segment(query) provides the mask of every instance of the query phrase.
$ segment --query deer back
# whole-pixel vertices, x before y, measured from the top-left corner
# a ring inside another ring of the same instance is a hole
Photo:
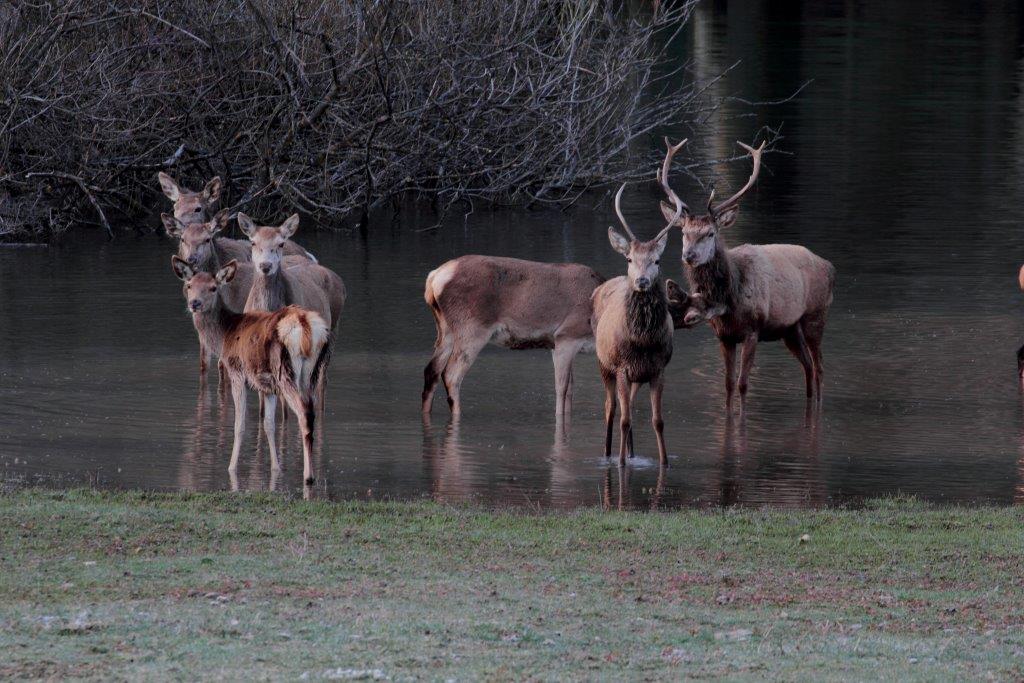
[[[577,264],[549,264],[504,257],[468,255],[447,262],[428,275],[425,294],[427,301],[441,311],[447,324],[455,328],[470,326],[489,330],[500,328],[507,332],[506,344],[514,347],[518,344],[529,342],[553,345],[556,338],[562,336],[580,339],[590,339],[590,295],[604,279],[591,268]]]

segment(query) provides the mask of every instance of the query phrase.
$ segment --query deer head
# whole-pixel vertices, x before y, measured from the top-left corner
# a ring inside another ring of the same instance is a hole
[[[220,197],[222,183],[218,175],[208,182],[200,192],[194,192],[181,188],[175,180],[166,173],[160,172],[158,178],[161,188],[166,196],[174,203],[172,215],[185,225],[208,221]]]
[[[680,201],[677,205],[677,211],[667,225],[651,241],[639,241],[631,231],[621,211],[621,196],[625,188],[624,183],[616,194],[614,203],[617,216],[628,236],[628,240],[609,225],[608,234],[612,247],[626,258],[628,263],[627,276],[633,291],[646,292],[660,279],[660,258],[667,244],[669,231],[674,223],[682,215],[684,208]]]
[[[234,278],[237,268],[237,262],[232,260],[215,274],[195,270],[187,261],[175,255],[172,259],[172,268],[176,276],[184,282],[183,292],[186,298],[187,310],[191,313],[211,312],[217,308],[219,299],[218,287],[229,282]]]
[[[174,216],[165,213],[161,213],[161,219],[168,235],[179,240],[178,256],[183,260],[189,263],[193,268],[200,269],[202,265],[211,262],[214,258],[214,250],[213,239],[227,224],[229,211],[225,209],[221,211],[210,221],[186,224]]]
[[[252,246],[252,261],[255,267],[268,276],[276,273],[280,267],[284,245],[297,230],[299,222],[299,216],[295,213],[279,226],[256,226],[250,217],[243,213],[239,213],[237,217],[240,228],[250,239]]]
[[[738,141],[738,144],[751,154],[753,161],[753,170],[745,186],[723,202],[714,203],[714,191],[711,192],[707,205],[707,213],[703,215],[695,215],[687,207],[681,217],[672,220],[670,216],[674,215],[672,207],[664,202],[660,203],[662,214],[682,229],[683,237],[682,258],[688,266],[697,266],[706,264],[716,252],[718,231],[729,227],[735,223],[738,213],[740,199],[753,187],[759,174],[761,158],[765,146],[764,142],[756,149]],[[686,140],[673,147],[666,138],[667,153],[659,175],[660,183],[667,197],[677,206],[682,203],[668,183],[668,173],[674,154],[685,144]]]

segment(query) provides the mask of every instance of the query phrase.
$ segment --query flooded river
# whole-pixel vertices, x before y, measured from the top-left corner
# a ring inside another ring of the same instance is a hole
[[[486,211],[450,216],[435,230],[433,213],[415,210],[375,221],[365,242],[356,234],[299,232],[298,240],[344,278],[350,291],[330,372],[329,398],[318,447],[316,496],[340,498],[423,498],[545,508],[757,505],[812,506],[855,504],[863,498],[901,492],[940,502],[1024,503],[1024,416],[1014,353],[1024,340],[1024,300],[1015,276],[1024,256],[1024,61],[1024,12],[1014,3],[809,3],[800,9],[707,2],[696,12],[679,53],[693,52],[696,72],[705,78],[742,59],[714,91],[751,100],[782,98],[812,78],[814,82],[791,102],[725,121],[721,134],[698,149],[699,155],[726,155],[762,124],[783,125],[785,156],[773,155],[729,236],[730,243],[798,242],[835,263],[839,274],[825,345],[826,397],[821,414],[806,414],[801,368],[780,343],[760,346],[745,419],[726,415],[719,348],[708,327],[678,331],[664,397],[670,468],[660,473],[643,390],[635,418],[638,459],[623,473],[602,458],[602,389],[593,354],[577,358],[575,407],[567,437],[555,435],[552,365],[548,351],[485,350],[463,384],[464,418],[451,425],[441,393],[429,425],[420,420],[422,370],[431,353],[435,327],[422,298],[424,276],[447,258],[470,252],[590,264],[608,276],[624,273],[625,261],[607,245],[610,196],[568,211]],[[301,456],[293,418],[285,429],[286,472],[272,478],[265,443],[257,443],[254,405],[237,481],[228,478],[232,407],[218,398],[216,383],[199,390],[195,335],[169,261],[169,240],[126,234],[110,244],[87,232],[45,249],[0,249],[0,476],[9,481],[173,490],[266,489],[301,491]],[[626,195],[626,213],[635,231],[652,235],[661,225],[653,188],[634,188]],[[737,188],[750,169],[737,163],[719,174],[718,187]],[[676,234],[662,263],[669,277],[683,280]],[[703,202],[692,186],[685,196],[692,204]],[[726,113],[750,111],[735,100]]]

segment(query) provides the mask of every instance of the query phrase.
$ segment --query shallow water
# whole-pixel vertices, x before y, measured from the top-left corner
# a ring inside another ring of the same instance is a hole
[[[436,499],[540,507],[595,505],[638,507],[749,505],[822,506],[900,492],[943,502],[1024,502],[1024,420],[1013,355],[1024,339],[1016,271],[1023,258],[1022,14],[1015,4],[922,3],[910,6],[868,3],[812,3],[804,10],[780,10],[752,3],[704,4],[686,33],[702,76],[744,59],[715,90],[753,100],[784,96],[812,77],[815,81],[794,101],[725,122],[722,134],[695,152],[720,157],[762,123],[784,124],[786,156],[774,155],[730,235],[731,243],[797,242],[834,262],[840,274],[825,343],[826,397],[821,413],[806,414],[800,367],[780,343],[760,345],[745,418],[726,416],[717,344],[706,327],[678,332],[664,401],[671,469],[660,473],[643,390],[636,417],[638,458],[623,474],[602,459],[601,388],[593,355],[577,358],[574,416],[567,438],[555,438],[551,357],[544,351],[484,350],[464,384],[465,417],[449,425],[441,391],[431,425],[422,424],[418,407],[423,367],[430,355],[435,330],[421,294],[426,273],[447,258],[471,252],[590,264],[609,276],[624,272],[625,263],[606,243],[610,198],[565,213],[478,210],[427,230],[437,219],[427,211],[374,222],[367,242],[354,235],[299,233],[300,241],[344,277],[350,293],[331,370],[314,496]],[[237,482],[225,471],[231,443],[231,408],[219,403],[215,383],[199,391],[195,335],[168,263],[172,245],[151,235],[108,242],[85,234],[49,249],[0,250],[0,471],[5,479],[165,489],[300,489],[301,457],[292,419],[285,435],[286,472],[272,481],[265,444],[257,440],[254,408]],[[625,207],[635,231],[652,233],[660,227],[653,189],[632,188]],[[737,163],[716,179],[722,189],[740,186],[749,168]],[[668,276],[682,280],[677,236],[663,262]],[[685,197],[698,204],[702,198],[692,186]]]

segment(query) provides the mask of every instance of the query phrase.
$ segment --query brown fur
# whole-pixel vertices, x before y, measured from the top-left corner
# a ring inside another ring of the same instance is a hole
[[[346,289],[343,281],[335,272],[314,262],[287,256],[287,246],[293,243],[290,238],[298,224],[298,217],[294,216],[280,226],[257,226],[244,214],[239,213],[238,218],[239,224],[249,237],[254,263],[253,282],[244,310],[275,310],[285,305],[294,304],[318,312],[332,329],[337,328],[346,297]],[[260,266],[272,260],[278,265],[271,273],[265,273]]]
[[[715,235],[715,255],[707,264],[685,267],[691,289],[724,308],[724,313],[709,322],[721,343],[726,364],[726,384],[727,402],[732,398],[735,345],[742,344],[744,349],[739,378],[739,393],[746,397],[756,342],[783,340],[804,367],[807,397],[820,393],[824,372],[821,351],[821,343],[828,312],[833,299],[835,270],[831,263],[799,245],[743,245],[729,250],[720,235]]]
[[[633,457],[631,418],[632,401],[641,383],[649,383],[651,390],[652,424],[656,436],[661,466],[667,466],[667,451],[664,440],[661,407],[664,370],[672,356],[674,327],[665,288],[661,280],[659,262],[667,243],[667,227],[652,241],[641,242],[633,236],[628,240],[609,227],[609,239],[612,247],[627,259],[627,275],[614,278],[598,287],[593,293],[591,325],[594,333],[599,369],[606,389],[605,412],[605,456],[610,457],[616,397],[620,408],[620,465],[624,465],[627,451]],[[624,227],[628,230],[619,205],[622,189],[616,197],[616,210]]]
[[[570,414],[572,395],[572,363],[576,353],[593,345],[590,323],[590,294],[605,279],[591,268],[577,264],[551,264],[501,257],[467,255],[444,263],[428,275],[424,295],[434,317],[437,334],[433,356],[425,369],[421,409],[428,415],[438,380],[443,380],[452,414],[461,414],[460,390],[463,379],[482,348],[489,342],[511,349],[551,348],[555,369],[557,418]]]
[[[184,291],[196,328],[204,342],[217,351],[230,379],[235,406],[235,433],[230,470],[235,471],[241,443],[245,413],[245,390],[246,384],[274,403],[263,417],[273,463],[277,468],[276,434],[273,428],[277,393],[281,395],[297,417],[303,438],[304,477],[309,484],[312,480],[312,433],[315,416],[315,389],[329,362],[331,341],[326,322],[316,313],[296,306],[288,306],[272,312],[262,311],[235,313],[224,306],[220,287],[234,277],[237,263],[231,262],[215,275],[195,271],[179,257],[173,257],[172,265],[177,276],[185,282]],[[295,350],[289,347],[288,330],[297,325],[300,329],[299,359],[294,356]],[[309,374],[295,372],[295,362],[311,363]],[[323,331],[318,344],[312,331],[315,324]]]
[[[758,341],[783,340],[804,368],[807,397],[817,394],[820,401],[823,372],[821,342],[833,293],[835,270],[831,263],[799,245],[743,245],[729,250],[720,233],[737,221],[740,199],[755,186],[766,141],[756,149],[739,142],[750,153],[753,164],[750,177],[742,189],[717,205],[709,197],[706,215],[696,215],[686,207],[682,217],[666,203],[661,204],[662,213],[670,222],[681,226],[683,234],[683,259],[692,293],[701,296],[707,317],[720,343],[725,365],[727,405],[732,400],[735,374],[735,346],[743,344],[739,376],[740,399],[745,399]],[[677,209],[681,201],[667,182],[673,155],[686,141],[673,147],[666,138],[667,153],[658,177],[664,191]]]

